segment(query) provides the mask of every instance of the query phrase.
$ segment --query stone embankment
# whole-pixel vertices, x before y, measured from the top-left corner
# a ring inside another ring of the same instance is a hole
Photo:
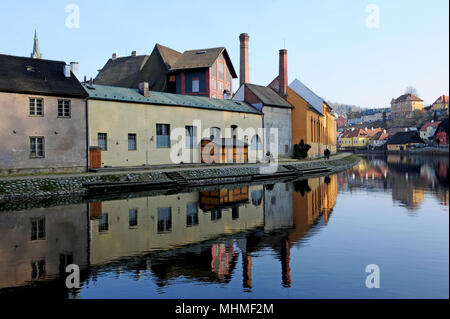
[[[333,173],[353,166],[359,161],[359,157],[353,154],[338,154],[327,160],[298,161],[282,162],[278,163],[277,173],[269,174],[261,174],[260,169],[264,164],[239,164],[220,167],[220,165],[206,168],[199,167],[179,169],[174,173],[172,168],[142,171],[120,171],[104,173],[92,173],[68,175],[52,175],[13,177],[0,178],[0,204],[12,201],[50,198],[54,200],[58,198],[67,198],[73,196],[83,196],[90,192],[97,193],[102,193],[128,191],[138,191],[144,189],[179,189],[183,186],[195,187],[204,185],[229,184],[255,181],[259,179],[273,179],[291,176],[315,176]],[[179,178],[174,178],[174,174]]]

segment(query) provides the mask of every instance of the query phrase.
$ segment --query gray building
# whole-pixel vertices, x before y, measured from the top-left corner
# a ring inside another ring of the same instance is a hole
[[[2,116],[0,123],[0,173],[10,173],[32,171],[84,171],[87,166],[87,150],[86,105],[85,100],[87,94],[76,77],[78,63],[73,62],[69,65],[63,62],[5,55],[0,55],[0,109]]]

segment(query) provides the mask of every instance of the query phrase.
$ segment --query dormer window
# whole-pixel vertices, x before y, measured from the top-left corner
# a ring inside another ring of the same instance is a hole
[[[26,66],[26,70],[29,72],[35,72],[35,67],[33,66]]]

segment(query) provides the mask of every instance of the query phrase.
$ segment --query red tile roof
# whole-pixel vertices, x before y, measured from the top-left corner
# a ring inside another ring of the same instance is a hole
[[[361,129],[355,129],[353,130],[347,130],[343,132],[342,137],[347,138],[349,138],[363,136],[365,137],[368,136],[367,132]]]
[[[408,94],[404,94],[399,97],[396,99],[394,99],[394,101],[395,103],[400,102],[411,100],[412,101],[424,101],[415,95],[410,93]]]
[[[429,126],[434,127],[432,128],[436,128],[441,122],[440,121],[436,121],[434,122],[427,122],[421,127],[420,131],[426,131]]]
[[[442,95],[433,103],[449,103],[449,96],[447,95]]]

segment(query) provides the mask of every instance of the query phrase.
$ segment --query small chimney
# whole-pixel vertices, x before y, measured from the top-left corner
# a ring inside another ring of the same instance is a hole
[[[114,60],[118,58],[119,57],[117,53],[113,53],[112,56],[112,60]]]
[[[147,82],[140,82],[139,85],[139,91],[143,96],[148,97],[149,95],[149,83]]]
[[[77,62],[71,62],[70,65],[71,72],[78,78],[79,68],[79,63]]]
[[[279,93],[284,97],[288,96],[287,95],[288,76],[287,69],[287,50],[282,48],[279,52]]]
[[[64,65],[64,67],[63,71],[66,78],[70,78],[71,76],[71,65],[66,65],[68,64]]]
[[[239,79],[240,83],[240,86],[245,83],[249,83],[249,52],[248,54],[249,49],[248,45],[249,41],[249,36],[247,33],[243,33],[239,35],[240,45],[240,75]]]
[[[91,77],[89,81],[89,85],[92,86],[94,83],[92,77]]]
[[[136,57],[138,54],[138,52],[136,51],[132,51],[131,56],[132,56]]]

